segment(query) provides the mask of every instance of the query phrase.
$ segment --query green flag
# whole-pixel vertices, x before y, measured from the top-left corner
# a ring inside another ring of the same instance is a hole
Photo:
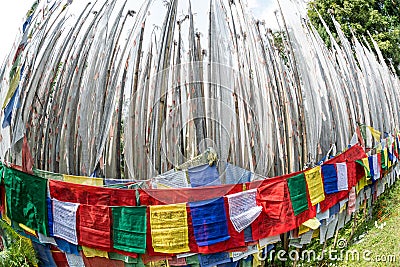
[[[289,191],[293,209],[296,216],[304,211],[308,210],[308,204],[306,190],[306,183],[304,173],[303,173],[296,175],[287,179]]]
[[[4,179],[6,195],[7,209],[7,214],[10,219],[16,222],[21,223],[36,231],[46,235],[48,234],[47,227],[48,223],[47,218],[47,207],[46,203],[47,189],[47,180],[39,177],[35,176],[6,167],[4,174]]]
[[[112,207],[113,229],[113,240],[114,248],[120,250],[140,254],[144,254],[146,249],[146,230],[147,226],[146,221],[146,206],[133,207],[129,207]]]
[[[38,169],[34,168],[33,169],[34,176],[35,175],[39,177],[49,179],[62,181],[63,179],[63,175],[58,173],[55,173]]]

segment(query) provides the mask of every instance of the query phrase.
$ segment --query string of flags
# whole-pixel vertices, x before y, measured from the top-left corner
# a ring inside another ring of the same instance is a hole
[[[239,261],[256,267],[260,264],[255,254],[266,253],[271,244],[278,242],[280,234],[290,232],[290,246],[300,247],[311,242],[312,237],[319,237],[321,243],[333,236],[335,231],[343,227],[363,201],[367,201],[369,207],[386,188],[394,183],[398,175],[399,136],[389,136],[367,153],[362,146],[356,144],[344,152],[312,168],[282,176],[260,179],[252,173],[237,166],[227,163],[224,179],[220,174],[216,165],[205,164],[185,170],[172,171],[144,182],[129,180],[117,185],[115,181],[107,182],[101,178],[64,175],[34,169],[32,174],[23,172],[20,167],[3,163],[0,166],[0,173],[2,177],[0,210],[3,219],[19,233],[31,239],[35,249],[44,253],[40,253],[42,262],[53,262],[55,266],[94,266],[101,263],[110,266],[162,265],[181,266],[191,265],[204,267],[225,264],[237,265]]]

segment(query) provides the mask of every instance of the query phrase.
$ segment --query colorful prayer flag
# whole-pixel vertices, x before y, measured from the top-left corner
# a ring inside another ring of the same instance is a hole
[[[188,230],[187,215],[186,204],[174,204],[170,205],[150,206],[150,221],[152,244],[155,252],[170,253],[180,253],[189,251],[189,245]]]
[[[73,244],[77,245],[78,241],[76,223],[76,215],[79,204],[59,201],[55,199],[52,199],[53,209],[53,230],[54,236],[61,238]]]
[[[337,193],[338,191],[338,183],[337,172],[334,164],[324,164],[323,166],[322,164],[321,170],[323,178],[324,184],[324,189],[326,194],[330,194]]]
[[[321,175],[321,168],[322,167],[318,166],[314,168],[305,172],[305,176],[306,180],[311,203],[313,206],[322,201],[325,199],[323,183]]]
[[[46,198],[47,194],[47,180],[39,177],[15,170],[10,168],[4,167],[4,180],[6,196],[6,204],[7,214],[10,219],[16,222],[21,223],[43,234],[47,235],[48,231]]]
[[[304,175],[304,173],[300,173],[300,174],[294,176],[287,179],[289,189],[290,197],[291,200],[294,213],[296,216],[305,211],[308,210],[308,203],[306,190],[306,183]]]
[[[140,206],[138,207],[112,207],[113,229],[113,247],[119,250],[131,252],[133,253],[144,254],[146,249],[146,228],[147,230],[146,221],[146,214],[147,206]]]
[[[228,240],[230,237],[228,232],[228,228],[225,207],[223,196],[219,198],[202,201],[189,203],[190,210],[192,218],[192,222],[194,230],[195,239],[198,246],[207,246]]]
[[[262,206],[257,206],[256,199],[257,189],[253,189],[233,194],[225,196],[228,198],[230,219],[234,226],[236,231],[240,232],[250,225],[260,214],[262,210]]]
[[[89,205],[81,204],[78,210],[79,218],[78,226],[79,234],[79,244],[98,249],[105,250],[109,251],[112,247],[111,242],[111,211],[109,206],[93,205]]]

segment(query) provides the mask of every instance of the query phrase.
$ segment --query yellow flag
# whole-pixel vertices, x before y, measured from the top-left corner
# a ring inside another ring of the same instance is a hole
[[[370,126],[367,126],[375,140],[378,141],[380,141],[381,133],[381,132],[377,130]]]
[[[302,224],[302,225],[299,226],[299,229],[298,234],[299,236],[311,230],[310,229],[310,228]]]
[[[365,176],[356,184],[356,189],[358,195],[359,193],[368,183],[366,176]]]
[[[15,92],[18,86],[20,79],[20,67],[19,67],[13,77],[10,82],[9,89],[5,97],[2,108],[3,109],[6,107],[9,101]]]
[[[362,160],[364,166],[365,176],[368,181],[370,178],[370,170],[368,157],[364,158]]]
[[[68,182],[85,185],[98,186],[103,186],[103,180],[102,178],[98,178],[82,176],[75,176],[63,174],[63,180],[66,182]]]
[[[323,183],[321,173],[321,168],[322,167],[318,166],[314,168],[305,172],[305,176],[307,184],[309,194],[311,202],[313,206],[322,201],[325,199]]]
[[[105,251],[99,250],[97,249],[84,246],[82,246],[82,249],[84,254],[87,258],[94,257],[101,257],[108,258],[108,253]]]
[[[384,163],[386,167],[387,165],[388,169],[391,165],[388,157],[388,149],[386,146],[383,150]]]
[[[4,210],[5,208],[3,215],[2,213],[2,218],[7,224],[11,226],[12,224],[11,220],[7,215],[7,207],[6,198],[4,198]]]
[[[154,206],[150,206],[150,221],[152,244],[155,252],[168,253],[180,253],[189,251],[188,227],[187,220],[187,216],[186,203],[181,204],[164,205]]]
[[[21,223],[19,223],[19,226],[25,231],[31,234],[32,235],[37,236],[35,230],[32,229],[25,225]]]
[[[255,253],[253,254],[253,258],[252,267],[257,267],[262,265],[260,259],[260,255],[258,251],[257,253]]]
[[[318,229],[321,224],[319,220],[315,217],[313,218],[312,218],[308,220],[301,225],[303,225],[314,230]]]

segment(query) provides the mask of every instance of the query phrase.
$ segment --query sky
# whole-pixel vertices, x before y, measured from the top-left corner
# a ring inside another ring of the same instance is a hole
[[[0,8],[0,34],[1,38],[0,47],[0,65],[3,63],[5,58],[9,53],[17,35],[21,31],[21,27],[25,19],[26,13],[34,2],[33,0],[20,0],[18,1],[7,1],[2,4],[2,8]],[[276,0],[247,0],[250,7],[255,17],[259,18],[259,19],[268,21],[272,28],[276,27],[276,21],[274,12],[277,8]],[[198,2],[203,0],[194,0]]]

